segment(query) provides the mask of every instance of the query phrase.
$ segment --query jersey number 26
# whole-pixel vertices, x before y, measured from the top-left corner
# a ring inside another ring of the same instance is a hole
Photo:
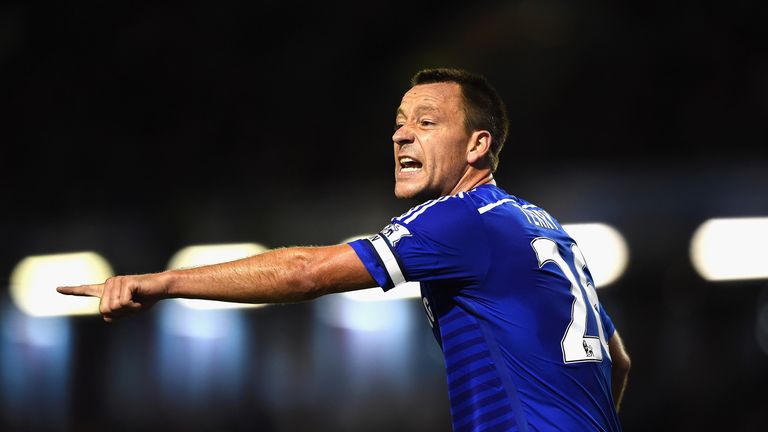
[[[540,268],[547,264],[552,263],[557,266],[570,283],[570,292],[574,299],[571,308],[570,321],[561,341],[564,363],[583,362],[587,361],[600,362],[603,358],[603,351],[608,354],[608,347],[605,338],[599,310],[600,305],[595,289],[585,276],[586,262],[580,250],[576,244],[570,245],[574,261],[573,265],[578,275],[578,281],[569,266],[559,252],[557,244],[554,240],[544,237],[540,237],[533,240],[531,244],[537,256]],[[587,316],[588,312],[593,314],[598,330],[598,335],[587,335]]]

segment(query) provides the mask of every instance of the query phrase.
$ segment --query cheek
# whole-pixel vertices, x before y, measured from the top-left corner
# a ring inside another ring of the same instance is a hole
[[[461,150],[458,144],[454,144],[456,145],[449,148],[447,144],[442,150],[442,152],[435,151],[430,158],[432,167],[443,172],[452,174],[463,169],[466,164],[465,154]]]

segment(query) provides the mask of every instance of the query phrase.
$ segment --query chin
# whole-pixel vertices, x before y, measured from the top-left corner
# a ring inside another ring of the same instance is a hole
[[[396,187],[395,186],[394,194],[397,199],[410,199],[415,198],[416,195],[407,191],[404,191]]]
[[[422,187],[398,184],[396,184],[394,191],[395,197],[398,199],[411,199],[426,200],[436,198],[440,195],[438,194],[430,193],[426,188]]]
[[[418,188],[410,187],[405,186],[400,184],[396,184],[394,190],[395,197],[398,199],[412,199],[417,198],[420,192]]]

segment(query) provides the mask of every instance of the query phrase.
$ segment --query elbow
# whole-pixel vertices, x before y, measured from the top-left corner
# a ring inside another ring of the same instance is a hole
[[[609,342],[609,350],[612,361],[612,367],[618,372],[625,374],[629,372],[632,362],[630,357],[627,352],[621,339],[618,334],[615,334]]]
[[[621,352],[618,358],[614,359],[613,367],[617,370],[616,371],[624,375],[628,374],[631,368],[632,362],[630,356],[625,352]]]
[[[324,287],[319,276],[319,269],[320,263],[310,254],[303,251],[296,251],[290,267],[289,283],[292,287],[291,291],[295,295],[289,300],[296,301],[306,301],[313,300],[325,294],[327,290]]]
[[[625,373],[628,373],[630,371],[632,363],[631,358],[627,355],[625,353],[623,361],[623,367],[625,371]]]
[[[363,266],[352,248],[346,245],[293,249],[288,279],[292,285],[292,291],[295,296],[295,301],[311,300],[326,295],[355,289],[368,288],[375,283]]]

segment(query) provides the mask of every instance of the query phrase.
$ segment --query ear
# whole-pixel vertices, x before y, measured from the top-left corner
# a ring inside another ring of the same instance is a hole
[[[490,152],[491,143],[493,139],[489,131],[484,130],[474,131],[470,138],[467,149],[467,163],[473,166],[481,161],[486,161],[488,153]]]

